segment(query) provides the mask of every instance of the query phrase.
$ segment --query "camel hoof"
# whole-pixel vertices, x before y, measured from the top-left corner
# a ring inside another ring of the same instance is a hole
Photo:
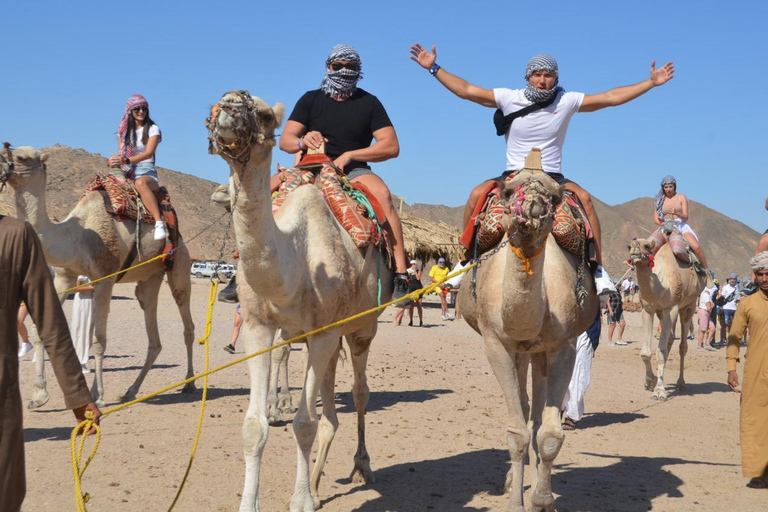
[[[684,382],[679,382],[675,385],[677,389],[682,391],[687,389],[686,383]]]
[[[545,494],[539,494],[535,492],[532,496],[531,501],[531,512],[555,512],[554,501],[554,497],[551,493]]]
[[[44,393],[38,393],[36,398],[32,399],[28,404],[28,409],[31,410],[41,407],[47,403],[50,399],[50,395],[46,392]]]
[[[125,394],[120,397],[120,402],[123,403],[129,402],[136,399],[136,395],[130,388]]]
[[[667,397],[666,393],[659,390],[654,393],[651,398],[654,400],[661,401],[666,401]]]
[[[287,406],[285,407],[278,407],[278,409],[281,413],[288,414],[295,414],[299,408],[291,406]]]
[[[189,394],[194,393],[198,390],[197,389],[194,383],[195,382],[189,382],[181,389],[181,393]]]
[[[376,481],[373,471],[368,467],[360,467],[356,465],[351,474],[350,479],[353,483],[359,483],[374,484]]]

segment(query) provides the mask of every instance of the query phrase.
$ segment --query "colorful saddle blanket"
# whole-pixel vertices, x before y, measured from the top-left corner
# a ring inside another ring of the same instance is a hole
[[[110,174],[106,175],[98,175],[89,182],[85,189],[81,199],[89,192],[96,191],[101,193],[105,201],[105,210],[116,217],[116,221],[131,220],[138,221],[139,213],[138,201],[139,197],[133,181],[125,178],[120,174]],[[160,187],[156,194],[161,214],[165,223],[168,236],[167,244],[163,250],[165,254],[170,253],[170,257],[164,259],[167,270],[171,270],[173,263],[173,250],[178,246],[179,232],[178,218],[170,199],[169,193],[165,187]],[[154,224],[154,218],[143,208],[141,222],[150,224]]]
[[[497,245],[503,239],[504,229],[502,221],[505,213],[505,206],[500,194],[502,185],[498,183],[491,183],[481,195],[485,199],[478,202],[470,222],[460,239],[460,243],[474,254],[477,245],[476,254],[480,255]],[[591,256],[590,246],[594,243],[591,227],[579,199],[569,191],[565,191],[563,199],[556,209],[552,233],[557,243],[564,249],[577,256]],[[506,178],[505,182],[511,181],[513,174]]]
[[[673,253],[676,258],[683,263],[690,264],[695,257],[692,253],[682,234],[675,231],[670,231],[667,238],[661,228],[653,232],[647,239],[652,240],[656,243],[652,253],[654,257],[664,244],[668,242]],[[698,263],[698,258],[695,262]]]
[[[378,202],[363,184],[349,182],[346,177],[327,165],[310,165],[311,169],[303,168],[285,168],[278,165],[278,174],[281,180],[279,185],[273,192],[272,212],[274,214],[280,209],[288,195],[300,186],[312,184],[320,189],[329,207],[344,228],[349,234],[357,247],[363,248],[371,244],[389,251],[391,246],[388,242],[387,235],[382,226],[386,220],[386,215]]]

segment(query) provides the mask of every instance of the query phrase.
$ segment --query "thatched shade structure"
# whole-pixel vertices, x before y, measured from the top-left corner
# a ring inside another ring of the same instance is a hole
[[[405,249],[407,256],[425,262],[443,257],[452,262],[458,261],[463,254],[464,249],[458,242],[461,230],[442,222],[436,223],[405,213],[400,214],[402,224]]]

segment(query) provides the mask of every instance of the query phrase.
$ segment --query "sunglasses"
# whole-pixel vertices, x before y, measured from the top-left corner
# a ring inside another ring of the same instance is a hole
[[[130,110],[135,113],[142,111],[147,112],[148,112],[148,107],[144,106],[140,106],[132,109]]]
[[[356,71],[359,70],[359,64],[355,63],[348,63],[334,62],[330,64],[333,71],[338,71],[342,69],[348,69],[352,71]]]

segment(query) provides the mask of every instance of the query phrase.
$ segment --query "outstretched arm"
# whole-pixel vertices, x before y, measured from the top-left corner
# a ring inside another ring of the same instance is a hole
[[[581,112],[593,112],[608,107],[622,105],[637,98],[657,86],[663,85],[674,77],[674,66],[672,62],[669,62],[657,70],[654,61],[651,63],[650,78],[636,84],[617,88],[599,94],[591,95],[586,95],[579,110]]]
[[[434,74],[438,81],[450,91],[462,99],[466,99],[487,107],[496,108],[496,102],[493,90],[485,89],[478,87],[459,77],[451,74],[440,66]],[[419,43],[415,43],[410,49],[411,59],[427,70],[431,70],[436,62],[436,50],[433,44],[431,53],[424,49]]]

